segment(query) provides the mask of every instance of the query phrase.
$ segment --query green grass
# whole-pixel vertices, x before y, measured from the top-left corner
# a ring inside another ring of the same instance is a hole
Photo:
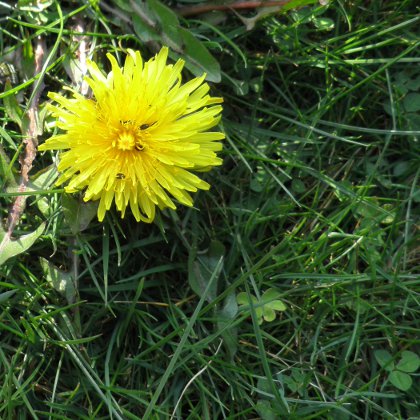
[[[81,205],[79,199],[65,196],[42,171],[49,167],[53,154],[38,154],[30,173],[39,193],[30,195],[13,238],[32,233],[45,221],[45,229],[25,252],[18,251],[0,266],[0,419],[284,419],[415,419],[420,413],[420,370],[406,371],[413,382],[408,388],[390,379],[405,351],[420,355],[420,293],[418,229],[420,153],[418,19],[416,1],[334,1],[327,7],[314,5],[264,17],[249,32],[233,11],[221,12],[215,17],[200,15],[179,21],[207,46],[221,66],[221,82],[212,84],[213,94],[225,97],[222,127],[226,134],[223,166],[204,175],[213,188],[196,196],[195,207],[161,212],[153,225],[137,224],[130,214],[122,221],[114,210],[99,224],[90,206]],[[19,128],[19,115],[29,107],[31,96],[42,90],[34,84],[32,51],[40,34],[48,47],[40,112],[48,100],[45,93],[73,83],[67,71],[77,46],[72,29],[76,21],[82,24],[96,56],[125,47],[140,48],[145,57],[151,56],[155,45],[165,41],[165,33],[158,31],[154,42],[147,44],[130,22],[130,14],[118,0],[101,9],[82,1],[53,3],[42,12],[0,9],[0,60],[16,64],[19,81],[11,87],[1,84],[2,92],[15,88],[18,96],[0,93],[1,217],[3,228],[16,194],[25,121]],[[265,304],[250,304],[273,287],[286,307],[271,323],[260,317]],[[40,142],[51,136],[51,116],[45,115]],[[380,363],[380,349],[391,354],[395,368]],[[249,304],[238,305],[235,297],[245,291]],[[164,2],[173,9],[194,2]],[[238,12],[245,18],[256,14],[252,10]]]

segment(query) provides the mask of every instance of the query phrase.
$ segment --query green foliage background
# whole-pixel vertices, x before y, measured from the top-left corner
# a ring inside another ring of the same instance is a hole
[[[284,7],[213,11],[193,15],[187,10],[210,5],[199,0],[169,1],[19,1],[15,7],[0,1],[1,100],[0,105],[0,241],[4,241],[8,217],[16,192],[31,100],[39,94],[39,142],[52,135],[51,118],[45,109],[47,91],[60,91],[63,85],[80,86],[82,76],[77,58],[81,40],[87,42],[89,54],[108,70],[104,54],[110,50],[122,57],[124,48],[140,49],[147,58],[165,44],[171,48],[173,60],[182,56],[187,62],[186,79],[206,71],[214,95],[225,97],[222,128],[226,133],[223,167],[204,175],[213,188],[196,196],[195,208],[161,212],[153,225],[138,224],[128,215],[123,221],[112,211],[101,225],[95,218],[95,203],[86,204],[54,187],[55,172],[52,154],[37,155],[31,173],[27,203],[12,238],[0,253],[0,419],[136,419],[159,418],[200,419],[353,419],[411,419],[419,414],[420,292],[418,235],[420,100],[419,16],[415,1],[332,1],[326,6],[314,1],[294,0]],[[35,46],[44,41],[47,51],[41,74],[34,77]]]

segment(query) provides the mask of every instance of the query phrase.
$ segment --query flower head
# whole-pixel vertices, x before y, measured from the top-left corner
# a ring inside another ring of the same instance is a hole
[[[40,146],[39,150],[66,150],[61,153],[58,169],[61,174],[56,184],[68,183],[64,190],[71,193],[84,190],[84,201],[99,200],[98,219],[102,220],[114,201],[123,218],[128,205],[137,221],[151,222],[155,215],[155,207],[176,209],[173,199],[190,207],[193,202],[189,193],[209,189],[209,184],[190,171],[201,171],[223,163],[216,153],[222,149],[223,133],[209,131],[220,119],[222,98],[210,97],[208,84],[204,82],[205,74],[181,85],[181,73],[184,63],[180,58],[174,65],[167,63],[168,50],[165,46],[155,57],[143,63],[140,53],[129,50],[123,68],[120,68],[115,58],[108,54],[112,70],[108,75],[104,74],[93,61],[88,63],[89,75],[86,79],[93,92],[94,99],[88,99],[74,91],[70,100],[54,92],[48,95],[59,105],[49,105],[54,115],[59,119],[56,125],[66,133],[53,136]]]

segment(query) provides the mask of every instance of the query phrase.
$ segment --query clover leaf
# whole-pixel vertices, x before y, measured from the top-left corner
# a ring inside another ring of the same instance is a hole
[[[389,381],[397,388],[402,391],[406,391],[411,388],[413,381],[409,374],[416,372],[420,365],[420,358],[416,353],[409,351],[403,351],[401,354],[401,358],[397,364],[395,364],[393,356],[386,350],[381,349],[375,351],[374,355],[378,363],[385,371],[389,372]]]
[[[280,294],[276,289],[270,288],[263,293],[260,299],[253,295],[250,295],[250,299],[259,323],[261,325],[263,321],[270,322],[274,321],[276,317],[276,312],[286,311],[286,306],[279,298]],[[237,295],[237,302],[242,310],[250,312],[250,308],[249,299],[247,293],[242,292]]]

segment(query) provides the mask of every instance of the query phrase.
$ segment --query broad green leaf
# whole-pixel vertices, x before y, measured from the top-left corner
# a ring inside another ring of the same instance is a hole
[[[241,292],[237,295],[236,299],[238,304],[241,305],[247,305],[249,304],[248,299],[247,293],[245,292]]]
[[[146,23],[141,17],[137,15],[133,15],[132,18],[134,31],[143,43],[147,43],[151,41],[159,41],[161,37],[155,29],[151,26]]]
[[[302,180],[295,178],[297,179],[293,179],[291,188],[293,192],[300,193],[304,193],[307,189],[305,185]]]
[[[3,97],[3,103],[7,114],[10,119],[14,122],[22,129],[22,123],[23,111],[18,103],[17,98],[15,94],[11,94]],[[10,90],[12,87],[8,80],[5,85],[5,91]]]
[[[256,315],[258,320],[258,323],[261,324],[263,320],[263,317],[264,309],[262,305],[254,295],[250,295],[250,298],[251,302],[250,304],[248,296],[246,292],[242,292],[237,295],[236,299],[242,310],[249,312],[251,311],[251,304],[254,309]]]
[[[218,331],[223,330],[221,334],[223,341],[228,353],[230,361],[233,361],[235,355],[237,351],[238,344],[237,333],[237,328],[232,326],[228,327],[229,323],[234,319],[238,311],[238,306],[237,302],[235,298],[235,294],[236,293],[232,292],[227,295],[224,301],[223,306],[217,313],[217,325]]]
[[[406,113],[405,117],[407,121],[408,125],[408,127],[412,130],[419,131],[420,129],[420,117],[419,113]],[[416,196],[419,197],[419,195]]]
[[[194,292],[201,297],[206,289],[209,282],[213,275],[218,265],[220,260],[224,255],[225,249],[222,243],[216,240],[211,242],[207,252],[203,255],[197,256],[191,263],[189,267],[189,283]],[[216,276],[211,287],[207,294],[206,298],[210,303],[217,297],[218,279],[223,265],[220,265],[220,271],[214,275]]]
[[[249,299],[247,293],[245,292],[240,292],[237,296],[236,300],[239,305],[247,307],[245,308],[248,309],[249,309],[250,305]],[[256,307],[255,309],[259,309],[257,307],[259,303],[257,298],[253,295],[250,295],[250,300],[251,298],[252,305]]]
[[[407,78],[406,83],[406,87],[410,90],[416,92],[420,90],[420,75],[417,75],[417,77],[413,78],[409,76]]]
[[[55,165],[50,165],[50,166],[41,171],[37,173],[33,179],[29,182],[28,189],[36,191],[44,191],[49,189],[53,184],[58,176],[58,172]],[[46,196],[40,196],[36,201],[36,205],[43,215],[44,217],[48,218],[51,214],[52,210],[51,203],[51,198]]]
[[[29,184],[31,188],[35,191],[40,190],[45,190],[49,189],[56,179],[58,175],[57,169],[55,165],[51,165],[43,170],[38,172],[31,180]]]
[[[85,72],[81,65],[79,60],[74,56],[70,54],[65,54],[62,64],[67,74],[75,86],[79,86],[82,84],[85,74]]]
[[[275,312],[272,308],[267,305],[264,305],[263,310],[263,317],[265,321],[270,322],[274,321],[276,317],[276,313]]]
[[[11,240],[7,235],[5,231],[0,230],[0,265],[2,265],[5,261],[28,250],[42,234],[45,228],[45,223],[42,223],[34,232],[24,235],[16,239]]]
[[[149,9],[155,13],[155,18],[158,23],[158,32],[160,31],[162,35],[162,43],[167,45],[183,58],[186,62],[186,67],[196,76],[201,76],[203,73],[207,74],[206,80],[214,82],[220,82],[221,78],[220,71],[220,66],[218,62],[212,55],[201,41],[190,31],[180,26],[178,16],[169,8],[157,0],[148,0]]]
[[[268,303],[279,298],[281,294],[277,290],[273,288],[270,288],[266,290],[261,297],[261,299],[264,303]]]
[[[86,229],[91,221],[96,215],[98,203],[96,202],[90,202],[86,203],[78,200],[72,196],[68,194],[62,194],[62,202],[64,214],[65,219],[69,226],[73,234],[77,234],[81,232]]]
[[[263,321],[264,309],[262,306],[254,306],[255,313],[258,320],[258,324],[262,324]]]
[[[154,14],[159,26],[157,27],[161,30],[163,37],[163,41],[170,47],[176,49],[178,52],[182,47],[183,42],[181,34],[179,30],[180,28],[178,17],[171,9],[163,4],[157,0],[148,0],[148,4],[151,10]]]
[[[212,55],[201,41],[190,31],[180,26],[178,16],[169,8],[157,0],[149,0],[145,3],[138,3],[133,9],[133,17],[132,17],[134,29],[142,42],[157,41],[164,45],[170,46],[170,54],[173,59],[181,58],[185,60],[187,68],[196,76],[200,76],[206,72],[206,80],[219,83],[221,79],[220,66],[218,62]]]
[[[10,162],[6,154],[0,144],[0,189],[2,189],[5,185],[9,185],[12,187],[17,187],[17,182],[10,167]]]
[[[401,360],[397,363],[396,369],[397,369],[404,372],[411,373],[416,372],[420,365],[420,360],[419,356],[415,353],[410,351],[403,351]]]
[[[418,112],[420,109],[420,94],[418,93],[413,92],[408,94],[407,94],[404,99],[404,107],[407,112]]]
[[[395,370],[390,373],[389,378],[390,381],[394,386],[403,391],[405,391],[409,390],[412,385],[412,378],[406,373],[396,370]]]
[[[292,392],[297,392],[299,388],[299,385],[293,378],[286,375],[282,375],[283,382],[285,383]]]
[[[74,285],[74,281],[72,276],[70,273],[60,270],[57,268],[47,260],[43,258],[40,258],[40,263],[45,275],[48,282],[54,289],[64,296],[69,304],[71,304],[75,301],[76,291]]]
[[[279,300],[275,300],[267,304],[267,306],[268,306],[276,311],[280,311],[281,312],[286,311],[287,307],[286,306],[283,302]]]
[[[264,309],[266,308],[270,308],[270,313],[271,315],[271,310],[280,311],[284,311],[287,309],[285,305],[282,301],[278,299],[281,295],[280,292],[272,288],[271,288],[266,291],[262,295],[261,299],[264,305]],[[275,317],[274,313],[274,318],[272,319],[273,321]]]
[[[201,41],[200,41],[189,31],[183,28],[180,28],[180,32],[184,45],[184,51],[186,63],[186,67],[196,76],[200,76],[204,73],[206,73],[206,80],[217,83],[221,80],[220,66],[218,62],[211,54]]]
[[[383,368],[388,371],[392,371],[394,369],[395,365],[393,361],[393,357],[392,356],[388,351],[380,349],[381,350],[377,350],[374,352],[374,356],[379,365]]]
[[[156,15],[150,8],[148,3],[144,2],[131,3],[132,8],[133,6],[132,15],[133,26],[135,32],[143,43],[147,43],[151,41],[161,41],[162,36],[160,27],[157,20]]]
[[[123,10],[130,13],[133,13],[133,10],[130,5],[128,1],[124,0],[113,0],[115,4]]]
[[[293,379],[297,382],[303,384],[307,378],[307,374],[304,373],[297,368],[292,368],[291,371]]]
[[[235,294],[232,292],[227,295],[224,301],[222,309],[219,312],[219,314],[222,318],[232,320],[230,319],[234,319],[238,312],[238,306],[237,301],[235,298]]]
[[[262,420],[277,420],[278,418],[278,414],[273,408],[270,402],[271,401],[263,400],[259,400],[257,403],[256,408]]]
[[[261,378],[260,376],[257,382],[257,390],[264,394],[270,394],[272,391],[269,380],[266,377],[262,376]]]
[[[17,150],[18,150],[14,140],[12,138],[9,134],[7,130],[0,126],[0,135],[10,147],[12,149],[16,151]]]
[[[268,322],[272,322],[276,317],[276,311],[282,311],[286,310],[286,306],[281,301],[277,299],[280,295],[280,292],[272,288],[271,288],[266,291],[262,294],[260,302],[255,296],[251,295],[250,298],[255,311],[256,315],[258,319],[258,323],[261,324],[264,320]],[[243,310],[250,311],[250,305],[248,295],[244,292],[240,292],[237,296],[236,300]]]
[[[410,168],[409,162],[404,160],[397,163],[395,165],[393,169],[393,174],[398,177],[399,176],[401,176],[407,173],[407,172]]]

